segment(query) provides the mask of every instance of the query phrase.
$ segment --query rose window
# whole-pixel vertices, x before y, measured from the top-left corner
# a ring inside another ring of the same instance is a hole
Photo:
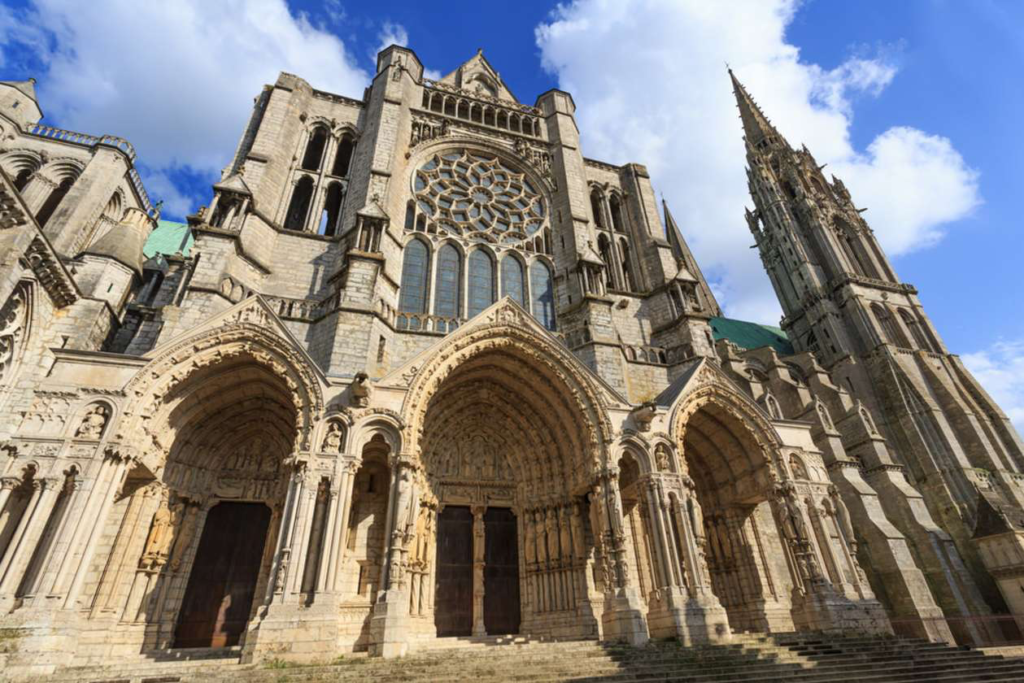
[[[447,233],[468,238],[482,238],[492,242],[513,243],[534,237],[547,224],[545,201],[527,176],[496,156],[465,150],[457,150],[434,156],[418,169],[413,180],[418,212],[441,233]]]

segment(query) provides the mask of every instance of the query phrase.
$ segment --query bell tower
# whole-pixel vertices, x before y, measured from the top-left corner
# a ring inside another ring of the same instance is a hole
[[[1020,472],[1024,472],[1024,447],[1011,422],[958,359],[948,351],[925,312],[915,287],[900,280],[843,182],[834,176],[828,181],[808,148],[794,149],[774,127],[730,69],[733,87],[745,135],[748,183],[754,207],[744,214],[784,313],[781,323],[798,352],[810,351],[841,385],[863,401],[931,508],[970,559],[978,560],[967,542],[974,533],[979,496],[996,496],[1018,507],[1024,506]]]

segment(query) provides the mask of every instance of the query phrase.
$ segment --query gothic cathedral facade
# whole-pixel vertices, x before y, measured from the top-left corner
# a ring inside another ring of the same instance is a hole
[[[785,314],[781,330],[725,318],[668,209],[660,210],[645,166],[611,164],[584,157],[570,93],[551,89],[531,106],[519,103],[481,53],[439,81],[428,80],[414,51],[394,45],[380,53],[373,81],[359,100],[317,90],[289,73],[264,88],[210,202],[181,224],[161,220],[139,178],[130,142],[43,126],[33,81],[0,83],[0,626],[18,642],[4,657],[8,673],[47,673],[60,667],[193,648],[236,648],[242,660],[321,660],[354,650],[394,658],[444,637],[509,634],[643,643],[653,637],[695,644],[726,642],[739,631],[857,630],[971,644],[986,643],[999,615],[1024,614],[1024,445],[1009,420],[941,340],[911,286],[900,281],[841,181],[825,179],[809,150],[791,148],[734,77],[754,208],[745,215]]]

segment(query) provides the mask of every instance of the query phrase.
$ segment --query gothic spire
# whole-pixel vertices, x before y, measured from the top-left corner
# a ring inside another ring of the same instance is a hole
[[[666,203],[663,198],[663,209],[665,218],[667,238],[680,269],[678,276],[688,272],[691,277],[696,280],[711,310],[712,316],[721,317],[722,313],[719,305],[705,279]]]
[[[782,139],[782,137],[763,113],[760,108],[737,78],[731,68],[728,69],[744,129],[747,142],[751,145],[756,147],[764,138],[775,139]]]

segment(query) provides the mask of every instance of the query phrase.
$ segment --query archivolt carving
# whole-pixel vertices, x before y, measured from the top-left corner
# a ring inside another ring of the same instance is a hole
[[[605,402],[600,392],[586,376],[574,366],[578,361],[563,350],[530,330],[523,313],[510,305],[495,310],[492,314],[493,324],[468,331],[462,336],[455,336],[432,357],[425,361],[412,381],[403,406],[403,414],[408,425],[406,438],[409,451],[416,452],[422,435],[427,408],[431,398],[450,374],[466,362],[482,354],[500,352],[535,370],[552,389],[560,389],[556,394],[566,398],[574,408],[568,416],[576,432],[584,436],[581,446],[587,450],[586,455],[597,461],[602,450],[602,443],[610,440],[610,431]]]
[[[250,321],[251,316],[242,316],[243,321],[207,332],[181,342],[161,352],[126,385],[125,394],[130,397],[129,406],[117,432],[118,441],[138,443],[140,434],[146,434],[144,452],[154,449],[165,457],[170,444],[162,441],[172,434],[157,416],[165,419],[165,397],[191,377],[196,371],[242,356],[264,367],[285,385],[295,410],[296,451],[309,451],[312,427],[324,409],[323,394],[318,380],[301,354],[282,338],[266,330],[266,326]]]
[[[27,337],[28,325],[30,318],[30,290],[28,284],[20,284],[13,292],[7,301],[0,310],[0,387],[4,386],[12,381],[15,370],[14,367],[22,354],[24,346],[23,341]]]

